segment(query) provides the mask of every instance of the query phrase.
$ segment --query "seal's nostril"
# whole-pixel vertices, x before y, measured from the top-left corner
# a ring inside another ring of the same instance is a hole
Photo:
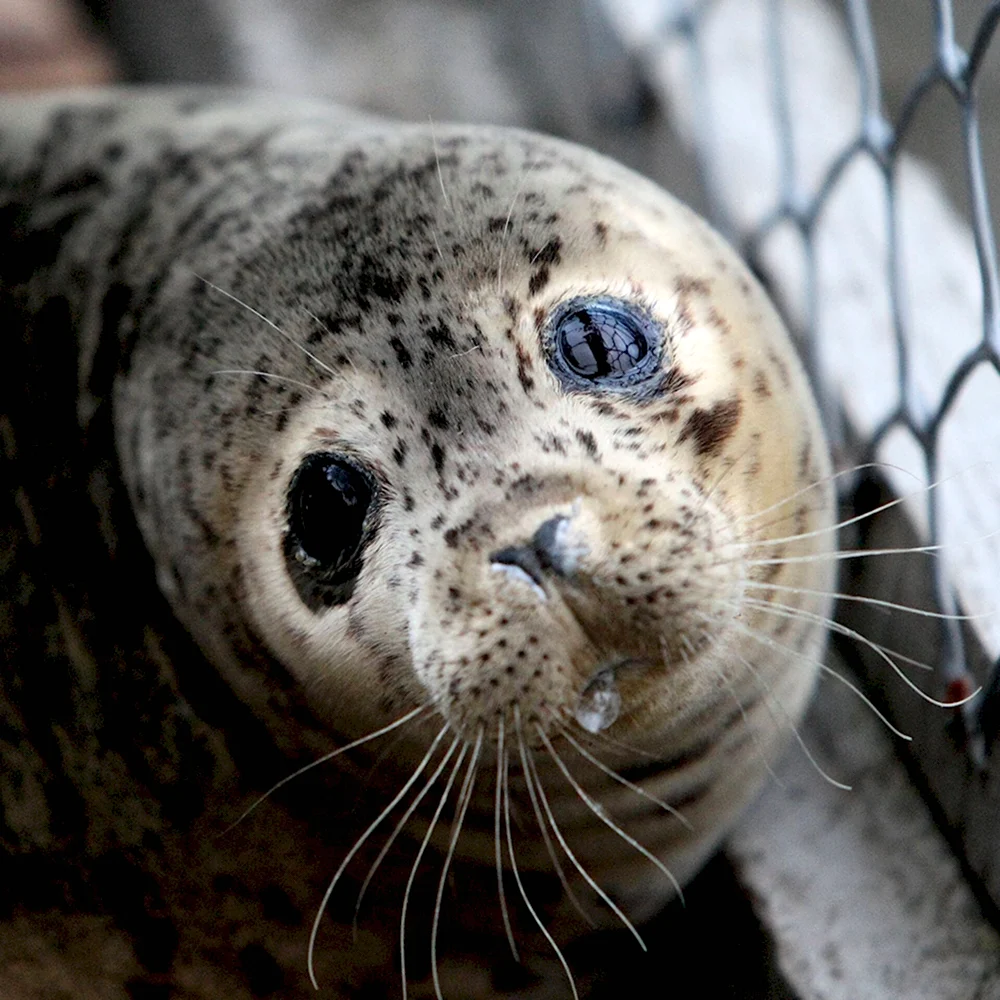
[[[542,587],[545,568],[538,554],[533,546],[509,547],[490,554],[491,565],[501,567],[514,567],[526,574],[535,585]]]

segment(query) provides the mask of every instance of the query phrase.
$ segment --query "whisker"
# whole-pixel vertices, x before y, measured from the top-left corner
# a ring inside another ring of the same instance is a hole
[[[571,970],[563,953],[531,903],[523,885],[516,862],[511,831],[510,814],[510,800],[508,770],[509,761],[505,754],[502,779],[503,784],[504,807],[507,842],[512,871],[521,896],[532,917],[553,950],[565,973],[571,989],[574,1000],[579,1000],[579,996]]]
[[[798,594],[807,596],[828,597],[844,601],[849,601],[939,620],[956,621],[974,621],[989,617],[997,613],[992,611],[975,615],[947,614],[913,607],[873,597],[833,591],[824,591],[760,581],[746,580],[744,586],[760,590],[769,590],[782,593]]]
[[[315,975],[314,962],[315,945],[322,916],[337,883],[350,862],[370,836],[413,786],[431,759],[437,747],[449,729],[447,722],[440,730],[411,776],[397,794],[357,840],[341,863],[327,887],[320,904],[313,922],[308,943],[307,960],[307,969],[310,980],[317,991],[320,987]],[[460,738],[456,736],[442,764],[449,758]]]
[[[523,173],[519,180],[504,223],[498,257],[497,272],[497,290],[498,294],[502,292],[502,270],[503,256],[510,227],[510,223],[517,200],[521,193],[522,188],[525,181],[525,175]]]
[[[627,843],[653,863],[669,879],[683,905],[684,896],[679,882],[665,864],[606,815],[603,810],[583,789],[569,771],[540,725],[536,725],[536,730],[553,760],[584,803],[591,809],[592,813]]]
[[[741,700],[733,689],[733,681],[727,677],[721,665],[710,659],[708,661],[714,668],[717,676],[725,682],[725,689],[736,705],[744,724],[749,732],[757,754],[771,779],[781,788],[785,788],[786,784],[778,775],[773,768],[766,752],[761,736],[756,726],[751,726],[746,708]],[[704,639],[713,642],[717,641],[717,636],[711,636],[703,630],[701,634]],[[702,620],[706,622],[710,621],[707,615],[702,614]],[[774,718],[773,711],[767,705],[769,714]]]
[[[303,306],[302,310],[317,326],[332,336],[335,335],[329,324],[318,315],[311,310]],[[338,360],[338,364],[346,363],[351,368],[356,370],[356,366],[354,361],[349,354],[343,354]]]
[[[906,741],[912,741],[912,737],[896,727],[858,687],[852,682],[818,658],[804,656],[801,652],[757,630],[734,621],[731,626],[736,628],[752,639],[762,644],[793,654],[798,660],[816,665],[821,671],[838,680],[858,696],[862,701],[893,734]]]
[[[439,819],[468,750],[468,744],[464,744],[447,780],[446,785],[417,852],[404,890],[400,918],[400,954],[402,993],[403,1000],[407,1000],[408,990],[406,971],[405,925],[410,895],[420,863]],[[456,735],[456,742],[462,737]]]
[[[765,691],[769,708],[772,703],[778,707],[789,726],[794,738],[809,761],[819,775],[831,785],[844,791],[852,791],[852,786],[833,778],[818,762],[799,731],[797,726],[785,707],[773,692],[770,686],[764,679],[759,671],[741,654],[737,652],[736,657],[747,669]]]
[[[753,446],[747,446],[737,457],[729,461],[725,465],[722,471],[708,489],[701,491],[700,502],[697,508],[699,512],[703,510],[714,493],[725,480],[751,452]],[[741,522],[744,518],[738,518]]]
[[[437,939],[440,915],[447,876],[468,808],[470,804],[477,771],[479,757],[484,737],[484,728],[480,726],[477,738],[464,781],[459,793],[457,814],[453,824],[448,849],[440,878],[433,912],[431,940],[431,966],[434,989],[437,1000],[443,1000],[437,965]]]
[[[520,958],[512,930],[503,882],[501,836],[501,801],[502,777],[507,766],[507,756],[504,744],[505,730],[504,718],[501,716],[498,723],[497,762],[495,801],[495,855],[498,886],[498,895],[504,928],[514,960],[519,963]]]
[[[199,274],[195,273],[195,277],[202,281],[209,287],[232,301],[262,321],[294,347],[300,351],[318,366],[329,374],[337,376],[337,371],[325,363],[265,315],[237,297]]]
[[[223,836],[232,830],[278,789],[310,770],[332,759],[361,745],[397,729],[430,709],[429,704],[417,708],[391,723],[342,747],[336,749],[305,765],[277,782],[258,798],[232,823],[218,836]]]
[[[432,117],[428,115],[428,120],[436,166],[437,175],[444,203],[448,210],[452,212],[452,207],[449,196],[446,190],[441,165],[439,151],[436,140],[436,134]],[[440,255],[440,248],[438,248],[439,253]]]
[[[259,377],[290,384],[318,395],[325,395],[319,388],[296,379],[261,370],[241,369],[219,369],[208,373],[212,375],[239,375]]]
[[[811,613],[793,606],[747,597],[743,601],[761,610],[768,610],[785,617],[798,618]],[[883,644],[876,643],[872,640],[865,640],[879,650],[901,662],[932,674],[936,667]],[[816,615],[815,619],[823,624],[830,632],[852,638],[860,637],[833,618],[826,618]],[[738,602],[717,600],[716,605],[740,611],[744,605]],[[791,612],[798,612],[797,616]]]
[[[526,775],[532,774],[537,791],[549,823],[558,842],[573,865],[589,885],[634,936],[643,950],[648,951],[647,946],[639,933],[627,916],[587,871],[568,844],[557,823],[538,773],[530,749],[526,750],[523,740],[521,744],[522,762]]]
[[[891,470],[909,476],[918,482],[920,478],[908,470],[890,463],[874,462],[869,462],[840,470],[813,482],[767,507],[748,515],[740,520],[747,521],[753,521],[793,501],[806,493],[835,482],[839,479],[870,469],[882,471]]]
[[[438,779],[443,769],[457,745],[456,739],[436,770],[430,776],[424,786],[410,804],[395,826],[370,867],[359,891],[355,906],[352,927],[355,938],[357,934],[359,914],[363,898],[379,866],[386,856],[399,835],[415,812],[421,802]]]
[[[678,810],[622,776],[589,752],[576,740],[566,728],[561,728],[561,734],[579,754],[615,781],[656,805],[671,815],[689,830],[693,831],[693,826]]]
[[[981,686],[970,694],[956,701],[950,702],[942,702],[921,690],[901,669],[880,646],[858,632],[843,625],[802,609],[776,604],[747,597],[743,599],[743,604],[776,614],[798,619],[817,622],[834,631],[856,639],[876,652],[910,688],[924,700],[937,707],[949,709],[961,707],[977,696],[982,690]],[[926,665],[928,670],[934,669]]]
[[[775,539],[766,538],[731,544],[735,547],[747,548],[768,545],[778,545],[820,536],[842,529],[926,494],[962,474],[962,472],[957,472],[949,476],[942,478],[927,486],[884,503],[870,510],[819,529]],[[765,528],[788,518],[784,518],[761,527]],[[754,514],[744,520],[749,520],[760,515]]]
[[[547,826],[543,820],[537,799],[531,772],[528,767],[522,730],[519,707],[515,703],[514,713],[520,756],[527,790],[545,846],[561,884],[573,906],[585,921],[592,927],[596,926],[592,918],[586,913],[569,883],[552,845]]]
[[[761,566],[816,562],[831,562],[870,556],[921,554],[933,555],[945,549],[945,544],[934,545],[876,549],[860,549],[813,553],[806,555],[745,560],[747,566]]]
[[[611,737],[604,732],[592,733],[588,731],[581,731],[581,738],[601,742],[617,750],[624,750],[652,761],[661,760],[660,755],[643,749],[631,744]],[[563,730],[574,725],[578,725],[573,715],[567,712],[560,712],[557,717],[562,726]],[[626,716],[624,705],[621,718]]]

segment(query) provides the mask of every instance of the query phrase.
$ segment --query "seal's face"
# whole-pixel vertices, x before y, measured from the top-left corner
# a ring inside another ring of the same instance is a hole
[[[773,311],[731,252],[685,207],[620,168],[539,140],[486,137],[441,139],[439,160],[428,148],[425,166],[402,177],[391,157],[358,195],[349,176],[249,267],[268,288],[268,317],[310,353],[289,348],[268,370],[315,386],[279,432],[260,442],[266,453],[237,513],[236,528],[252,611],[266,640],[298,679],[338,713],[348,697],[355,728],[372,724],[388,690],[397,704],[428,701],[465,737],[512,722],[515,704],[526,729],[551,731],[573,720],[601,730],[612,723],[652,743],[745,669],[730,649],[747,641],[730,623],[754,617],[740,603],[749,573],[747,540],[762,533],[748,519],[822,476],[826,467],[806,390]],[[299,275],[299,291],[274,286],[273,257],[288,257],[280,273]],[[819,524],[827,509],[811,502],[802,532]],[[368,225],[351,231],[340,217],[344,205]],[[259,302],[248,288],[238,288],[242,300]]]
[[[621,748],[614,765],[680,778],[697,833],[683,849],[700,858],[756,787],[783,732],[773,719],[798,715],[815,675],[831,561],[807,558],[830,545],[828,463],[812,401],[786,335],[757,285],[726,245],[683,205],[621,167],[574,147],[518,133],[469,130],[439,133],[396,128],[371,134],[298,200],[298,208],[202,281],[186,279],[194,325],[189,348],[172,344],[164,379],[202,379],[204,398],[168,400],[153,424],[193,427],[187,438],[149,428],[142,455],[172,447],[205,473],[185,483],[183,527],[151,540],[159,565],[182,564],[189,577],[173,600],[191,628],[241,685],[240,633],[281,661],[318,713],[345,736],[360,736],[422,704],[466,744],[512,741],[551,752],[551,740],[606,731]],[[208,531],[216,539],[210,552],[189,543],[183,561],[169,552]],[[408,773],[427,745],[393,750]]]

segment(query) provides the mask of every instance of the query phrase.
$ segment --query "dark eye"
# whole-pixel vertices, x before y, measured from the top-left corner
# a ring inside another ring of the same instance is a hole
[[[647,378],[657,370],[662,337],[658,324],[640,307],[611,297],[596,297],[589,299],[575,299],[563,304],[554,314],[550,322],[549,354],[555,373],[572,388],[628,388]]]
[[[361,568],[363,548],[373,533],[378,489],[374,477],[351,459],[335,453],[315,453],[305,458],[292,478],[287,497],[287,533],[285,539],[285,555],[290,574],[302,598],[313,610],[345,602],[353,594],[354,583]]]

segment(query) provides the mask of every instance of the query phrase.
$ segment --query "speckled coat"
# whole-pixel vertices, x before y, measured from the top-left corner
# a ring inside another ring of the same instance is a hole
[[[512,133],[420,135],[308,103],[185,94],[167,98],[132,95],[0,105],[0,326],[6,358],[0,369],[0,421],[4,498],[0,601],[0,802],[0,994],[3,998],[310,996],[305,960],[309,926],[327,880],[353,839],[363,801],[395,792],[399,777],[374,750],[304,774],[231,829],[226,829],[254,797],[331,746],[427,697],[391,648],[365,645],[382,607],[353,610],[344,627],[347,666],[378,654],[377,683],[343,669],[341,699],[292,677],[239,610],[249,589],[239,548],[253,543],[218,531],[245,499],[248,482],[287,478],[283,460],[257,447],[263,427],[281,435],[312,394],[317,355],[332,386],[353,382],[352,395],[336,402],[361,430],[395,439],[382,453],[388,478],[431,485],[396,490],[400,511],[445,507],[485,473],[476,453],[513,421],[511,406],[543,409],[538,353],[518,340],[523,301],[500,300],[510,317],[509,380],[498,380],[475,322],[457,325],[449,293],[458,273],[469,283],[500,280],[505,254],[523,274],[526,301],[543,295],[569,241],[600,246],[609,236],[603,222],[572,233],[531,183],[531,172],[560,162],[570,199],[595,182],[564,148]],[[776,408],[802,377],[773,353],[747,376],[748,394],[699,402],[694,378],[672,370],[639,402],[697,468],[733,448],[756,477],[774,460],[808,483],[824,472],[814,414],[788,429],[790,459],[775,458],[740,418],[746,400]],[[443,911],[441,977],[448,996],[565,995],[566,984],[526,915],[515,916],[529,970],[512,965],[496,923],[493,871],[469,865],[453,877],[465,902]],[[353,945],[350,883],[333,897],[315,955],[322,996],[373,998],[398,994],[399,890],[413,856],[402,837],[375,884]],[[735,700],[681,720],[678,739],[690,764],[751,741],[740,725],[765,708],[759,685],[748,684]],[[442,170],[453,169],[471,141],[479,180],[464,187],[477,224],[436,230],[426,206],[445,194]],[[534,443],[546,461],[599,461],[599,444],[583,422]],[[704,315],[720,340],[730,335],[728,318],[707,304],[706,281],[696,276],[678,284],[679,333]],[[361,371],[407,373],[417,424],[359,381]],[[518,229],[507,245],[512,204],[497,202],[481,227],[493,177],[522,175]],[[425,927],[417,925],[407,971],[412,996],[432,995]],[[647,459],[629,426],[629,406],[597,401],[602,419],[619,420],[614,447],[638,462]],[[484,525],[438,514],[425,527],[451,549]],[[386,586],[406,589],[427,552],[418,545],[399,556]],[[417,879],[412,913],[429,912],[439,868]],[[528,871],[539,906],[561,896],[553,875]],[[218,332],[243,309],[252,314],[238,345]],[[595,971],[582,946],[576,960],[582,988]],[[307,638],[289,628],[282,641],[309,656]],[[799,505],[795,524],[807,528],[818,506]],[[223,483],[221,493],[201,490],[202,472]],[[531,491],[528,476],[507,491]],[[320,606],[305,585],[303,605]],[[800,703],[809,679],[793,684]],[[279,254],[283,281],[271,284]],[[705,727],[718,741],[692,738]]]

